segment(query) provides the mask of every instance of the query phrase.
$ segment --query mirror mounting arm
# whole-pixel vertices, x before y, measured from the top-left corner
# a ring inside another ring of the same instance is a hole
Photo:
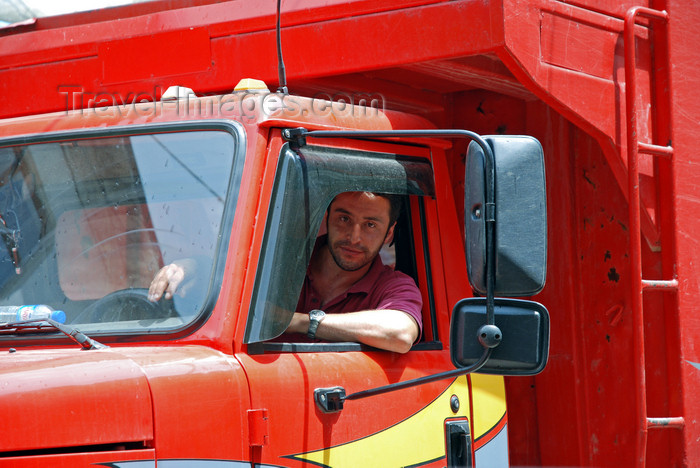
[[[484,348],[481,358],[471,366],[420,378],[354,393],[346,396],[343,387],[321,388],[315,390],[314,397],[317,405],[322,412],[333,413],[342,410],[344,401],[363,398],[435,381],[459,376],[478,371],[488,360],[492,351],[500,342],[501,332],[495,325],[495,302],[494,298],[495,286],[495,224],[497,207],[495,201],[495,157],[490,145],[477,133],[461,129],[368,131],[326,131],[322,130],[310,131],[304,128],[288,128],[282,130],[282,137],[296,149],[307,144],[307,138],[349,138],[353,139],[418,138],[455,138],[473,140],[481,147],[485,156],[485,230],[487,258],[486,263],[486,324],[478,331],[478,339]]]
[[[334,413],[342,410],[344,402],[350,400],[355,400],[377,395],[436,381],[457,377],[478,371],[488,360],[492,351],[492,347],[486,347],[480,359],[471,366],[464,368],[459,368],[454,370],[387,385],[346,395],[343,387],[319,388],[315,389],[314,394],[314,398],[317,406],[323,413]]]

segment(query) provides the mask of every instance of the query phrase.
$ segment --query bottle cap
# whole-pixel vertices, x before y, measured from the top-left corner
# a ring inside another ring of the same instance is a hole
[[[66,319],[66,315],[64,311],[60,310],[56,310],[51,313],[51,319],[57,322],[62,324],[65,323]]]

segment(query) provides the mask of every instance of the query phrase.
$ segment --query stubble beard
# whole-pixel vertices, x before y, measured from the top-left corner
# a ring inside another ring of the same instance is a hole
[[[362,259],[355,261],[344,261],[339,251],[340,248],[346,246],[352,246],[348,241],[339,241],[332,245],[328,244],[329,251],[337,266],[344,271],[351,272],[359,270],[371,263],[378,253],[379,249],[375,252],[370,252],[366,247],[351,247],[356,250],[360,250],[365,253]]]

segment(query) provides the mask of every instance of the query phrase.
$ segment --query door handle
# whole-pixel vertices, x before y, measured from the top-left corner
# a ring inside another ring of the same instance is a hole
[[[447,421],[445,426],[447,446],[447,468],[471,468],[473,465],[472,460],[471,439],[469,421],[465,420],[454,420]]]

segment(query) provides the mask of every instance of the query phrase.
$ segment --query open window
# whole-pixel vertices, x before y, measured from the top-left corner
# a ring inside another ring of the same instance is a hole
[[[256,278],[251,307],[246,327],[245,342],[250,344],[267,341],[277,337],[285,331],[295,310],[306,271],[326,209],[336,195],[344,192],[362,191],[405,195],[405,205],[396,238],[397,268],[417,279],[415,260],[412,214],[423,198],[434,196],[434,180],[431,165],[427,159],[393,154],[369,152],[308,145],[294,152],[285,144],[280,155]],[[276,343],[264,348],[271,350],[300,350],[304,347],[281,347]],[[424,300],[424,309],[432,307]],[[315,352],[323,347],[313,345]]]

